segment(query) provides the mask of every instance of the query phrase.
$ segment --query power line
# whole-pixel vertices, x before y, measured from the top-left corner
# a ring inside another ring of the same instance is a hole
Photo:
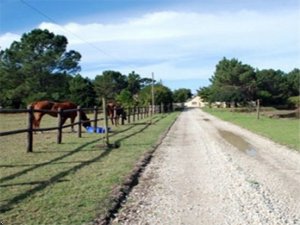
[[[68,32],[77,38],[82,41],[86,44],[102,53],[103,54],[113,59],[122,63],[126,62],[122,60],[121,60],[101,49],[97,46],[92,43],[89,42],[83,39],[83,38],[69,30],[61,26],[60,26],[58,22],[40,10],[27,2],[24,0],[20,0],[20,2],[21,2],[36,12],[55,24],[59,25],[59,27],[62,31]]]

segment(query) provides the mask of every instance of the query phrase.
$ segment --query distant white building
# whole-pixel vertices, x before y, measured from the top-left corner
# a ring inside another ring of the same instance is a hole
[[[184,106],[187,107],[204,107],[206,104],[201,98],[200,96],[196,96],[194,97],[190,100],[184,103]]]

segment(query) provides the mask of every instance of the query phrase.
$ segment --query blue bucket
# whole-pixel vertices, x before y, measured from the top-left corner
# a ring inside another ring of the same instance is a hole
[[[96,127],[95,132],[96,133],[105,133],[106,132],[104,128],[102,127]],[[94,133],[94,127],[86,127],[87,132],[90,133]],[[110,129],[108,126],[108,131],[110,131]]]

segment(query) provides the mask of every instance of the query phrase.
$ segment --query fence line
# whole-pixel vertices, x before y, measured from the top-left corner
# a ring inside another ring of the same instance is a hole
[[[96,132],[98,122],[103,120],[108,121],[107,114],[106,117],[104,112],[102,112],[106,110],[100,110],[96,105],[92,108],[81,108],[79,105],[77,109],[62,110],[60,109],[56,112],[58,113],[57,126],[55,127],[37,128],[39,129],[33,128],[33,122],[34,112],[54,112],[50,110],[34,110],[31,105],[28,109],[0,109],[0,114],[21,113],[27,113],[28,115],[27,124],[27,128],[15,130],[7,131],[1,131],[0,136],[5,136],[17,134],[22,133],[27,133],[27,152],[33,152],[33,132],[44,131],[57,130],[57,142],[58,144],[62,143],[62,130],[65,128],[78,125],[77,133],[79,138],[82,137],[82,131],[81,111],[93,111],[93,117],[90,122],[94,123],[94,132]],[[127,111],[127,123],[129,124],[136,121],[153,115],[158,112],[164,112],[163,106],[154,106],[154,112],[152,112],[152,107],[150,106],[148,107],[136,107],[132,108],[128,107],[126,111]],[[76,110],[77,114],[78,122],[71,124],[63,125],[61,124],[62,116],[62,112],[71,112]],[[124,125],[125,121],[123,117],[121,117],[121,124]],[[98,117],[99,114],[103,114],[103,117]],[[108,131],[107,127],[105,131]]]

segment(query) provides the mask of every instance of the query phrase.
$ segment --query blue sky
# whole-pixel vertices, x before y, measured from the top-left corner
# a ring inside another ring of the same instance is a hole
[[[0,0],[0,43],[1,49],[5,49],[15,40],[19,40],[22,34],[30,31],[35,28],[47,29],[54,33],[66,36],[69,42],[68,48],[78,51],[82,54],[81,67],[81,76],[92,78],[106,70],[115,70],[127,75],[133,70],[143,77],[150,77],[153,71],[156,80],[161,80],[164,84],[172,89],[183,88],[189,88],[195,93],[198,88],[209,84],[209,79],[214,73],[216,64],[224,57],[231,59],[235,58],[258,69],[279,69],[288,72],[300,65],[300,0],[241,0],[237,1],[229,0],[186,0],[182,1],[176,0]]]

